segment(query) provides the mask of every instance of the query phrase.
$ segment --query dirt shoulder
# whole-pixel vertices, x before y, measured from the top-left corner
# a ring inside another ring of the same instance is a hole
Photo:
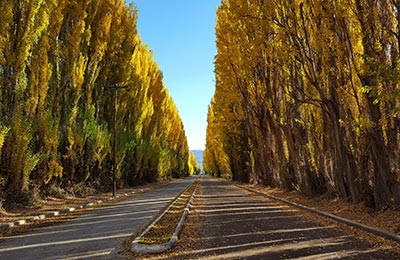
[[[273,189],[256,185],[246,185],[235,183],[235,184],[260,191],[269,195],[291,201],[312,208],[332,214],[372,227],[398,235],[400,235],[400,210],[390,209],[382,211],[375,211],[360,204],[356,204],[340,200],[328,200],[324,198],[316,198],[308,197],[298,192],[288,192],[277,189]],[[317,215],[304,210],[301,210],[303,214],[324,224],[334,225],[338,228],[348,233],[367,241],[377,247],[384,249],[400,252],[400,247],[399,243],[388,240],[361,230]]]

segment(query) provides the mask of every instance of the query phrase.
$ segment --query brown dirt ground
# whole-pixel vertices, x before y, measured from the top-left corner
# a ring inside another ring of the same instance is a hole
[[[360,204],[356,204],[340,200],[328,200],[324,198],[316,198],[308,197],[298,192],[289,192],[277,189],[273,189],[254,185],[241,185],[248,188],[252,188],[263,192],[273,196],[281,198],[304,205],[308,207],[333,214],[350,220],[388,232],[400,235],[400,210],[390,209],[382,211],[375,211]],[[375,246],[385,250],[400,252],[400,244],[369,233],[361,230],[335,221],[309,212],[304,210],[300,210],[306,215],[324,224],[336,225],[340,229],[347,233],[355,236],[367,241]]]

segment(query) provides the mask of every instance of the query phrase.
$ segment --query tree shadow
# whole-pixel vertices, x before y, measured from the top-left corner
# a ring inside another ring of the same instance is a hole
[[[203,180],[203,191],[205,195],[198,197],[196,210],[199,216],[201,233],[199,238],[194,238],[194,249],[178,253],[175,259],[399,259],[399,256],[388,255],[353,237],[344,234],[336,230],[334,226],[324,226],[303,216],[295,209],[273,202],[267,202],[236,187],[210,179]]]

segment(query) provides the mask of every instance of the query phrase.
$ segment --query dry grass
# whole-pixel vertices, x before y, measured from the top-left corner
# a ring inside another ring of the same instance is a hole
[[[188,216],[183,226],[179,239],[174,247],[166,252],[160,254],[148,255],[141,255],[133,254],[130,250],[131,242],[135,239],[133,238],[125,242],[125,250],[119,254],[126,259],[145,260],[143,259],[150,260],[173,259],[181,259],[181,256],[195,249],[195,246],[198,245],[199,241],[198,239],[201,237],[202,226],[201,224],[203,220],[200,214],[196,210],[192,210]],[[196,198],[193,202],[194,207],[198,206],[203,205],[204,201],[201,199]],[[196,193],[200,198],[203,194],[203,190],[201,185],[198,186]]]
[[[185,208],[197,184],[197,181],[191,185],[176,201],[171,207],[157,223],[140,239],[140,243],[147,244],[160,244],[168,242],[172,237],[181,218]]]

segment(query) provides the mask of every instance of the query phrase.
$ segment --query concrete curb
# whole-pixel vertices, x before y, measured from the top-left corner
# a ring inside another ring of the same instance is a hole
[[[239,185],[235,185],[238,187],[261,195],[273,200],[281,202],[313,213],[322,216],[329,218],[336,221],[350,226],[355,227],[360,229],[378,236],[398,242],[400,242],[400,236],[372,227],[363,224],[329,213],[318,210],[293,202],[270,195],[254,189],[245,187]]]
[[[164,211],[160,216],[147,227],[145,231],[134,240],[131,245],[131,251],[135,253],[143,255],[148,254],[152,254],[161,253],[166,251],[172,248],[176,244],[179,235],[181,231],[188,214],[189,214],[191,205],[195,196],[198,185],[197,182],[195,188],[190,197],[185,207],[184,211],[178,224],[171,238],[168,242],[160,244],[143,244],[139,242],[144,235],[162,218],[175,203],[186,191],[186,189],[180,194],[177,197]]]
[[[14,227],[23,225],[31,223],[36,221],[54,217],[61,215],[65,215],[74,211],[78,209],[81,209],[93,207],[93,206],[102,204],[105,201],[101,200],[97,200],[89,203],[84,204],[74,207],[67,208],[65,209],[61,209],[58,211],[53,211],[44,213],[36,216],[30,217],[12,222],[3,224],[0,224],[0,231],[6,231]],[[117,195],[106,200],[107,201],[105,202],[114,200],[123,196],[127,196],[132,195],[136,193],[137,192],[133,191],[129,193],[125,193],[121,195]],[[140,191],[143,192],[143,189]]]

